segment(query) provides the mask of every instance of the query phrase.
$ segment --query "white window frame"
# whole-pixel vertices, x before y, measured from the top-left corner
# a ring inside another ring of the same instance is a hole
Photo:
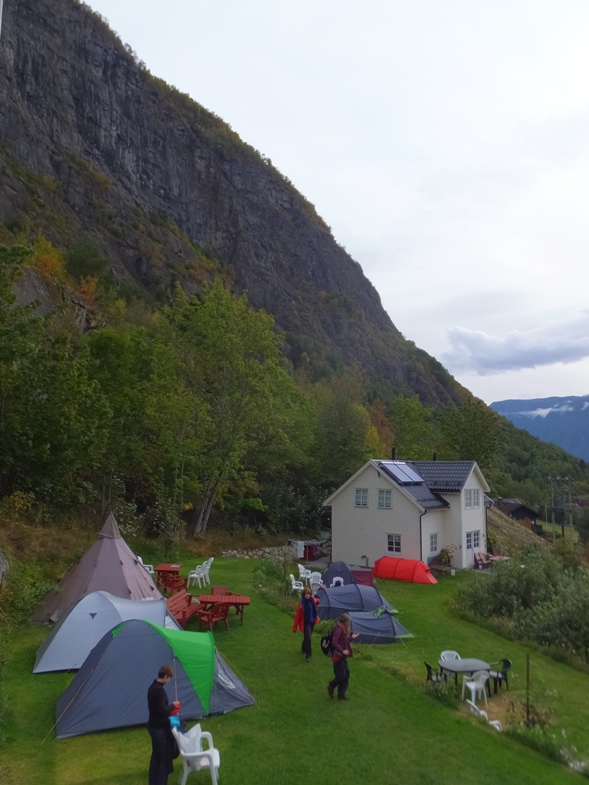
[[[465,489],[465,509],[476,509],[480,508],[480,493],[479,489]]]
[[[438,545],[438,533],[436,532],[434,533],[430,533],[430,553],[433,554],[438,553],[439,550]]]
[[[364,508],[368,508],[368,488],[355,488],[355,507]]]
[[[378,489],[378,509],[392,509],[392,491],[389,489]]]
[[[401,534],[387,534],[387,553],[396,553],[400,554],[402,552],[401,547]]]
[[[477,549],[480,548],[480,530],[476,530],[472,532],[473,538],[473,549]]]

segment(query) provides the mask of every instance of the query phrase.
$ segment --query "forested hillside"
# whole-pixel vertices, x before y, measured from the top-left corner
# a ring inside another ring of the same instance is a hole
[[[283,531],[312,530],[324,523],[321,501],[369,457],[387,457],[395,447],[398,458],[476,459],[497,495],[516,496],[535,506],[545,498],[547,474],[570,475],[580,492],[588,487],[584,463],[515,429],[464,390],[436,360],[405,340],[391,322],[360,266],[345,253],[314,209],[272,165],[215,116],[151,75],[99,17],[77,0],[24,0],[5,3],[0,59],[0,508],[45,520],[100,517],[110,506],[123,526],[175,539],[182,524],[195,535],[215,523]]]

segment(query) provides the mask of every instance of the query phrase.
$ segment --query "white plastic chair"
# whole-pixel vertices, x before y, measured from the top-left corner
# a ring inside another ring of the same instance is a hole
[[[312,572],[311,571],[310,584],[314,595],[318,590],[322,585],[322,573],[316,571]]]
[[[292,591],[302,592],[304,588],[304,584],[300,581],[296,580],[293,574],[290,574],[291,584],[292,587]]]
[[[152,575],[154,574],[154,570],[153,565],[145,564],[144,564],[142,559],[140,556],[136,556],[137,560],[142,567],[150,574]]]
[[[205,581],[204,572],[204,565],[198,565],[195,569],[190,571],[188,575],[187,588],[190,587],[192,581],[193,582],[198,585],[199,589],[206,585]]]
[[[338,576],[334,577],[330,586],[330,588],[338,586],[344,586],[344,580],[342,577]]]
[[[486,687],[489,676],[488,671],[477,671],[469,678],[464,678],[463,683],[462,695],[463,699],[466,688],[470,689],[472,702],[476,705],[476,697],[479,692],[484,696],[486,706],[487,704],[487,700]]]
[[[299,579],[304,582],[310,583],[312,572],[300,564],[298,564],[299,574]]]
[[[441,652],[440,659],[443,660],[460,660],[461,658],[458,652],[451,650],[447,650]]]
[[[206,561],[202,565],[204,569],[203,573],[205,585],[211,583],[209,575],[211,566],[214,560],[214,557],[211,557]]]
[[[498,731],[503,731],[502,724],[499,720],[489,720],[487,712],[483,710],[478,708],[472,701],[467,699],[466,702],[469,706],[472,713],[474,713],[478,717],[482,717],[492,726]]]
[[[220,764],[220,753],[213,745],[212,735],[208,732],[202,730],[200,724],[197,724],[186,733],[179,732],[176,728],[172,728],[172,732],[178,744],[183,763],[183,771],[180,781],[180,785],[185,785],[188,775],[192,771],[199,771],[204,768],[209,768],[213,785],[218,785],[218,771]],[[208,748],[203,749],[203,740],[207,741]]]

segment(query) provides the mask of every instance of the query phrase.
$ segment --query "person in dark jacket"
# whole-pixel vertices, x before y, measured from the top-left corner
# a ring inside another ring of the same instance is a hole
[[[293,625],[293,634],[298,629],[303,632],[304,637],[301,648],[306,657],[307,662],[311,661],[312,652],[311,639],[315,624],[319,621],[316,607],[320,602],[318,598],[314,597],[310,587],[305,587],[302,593],[297,609]]]
[[[350,627],[350,616],[345,613],[340,616],[336,625],[333,631],[332,640],[334,679],[328,684],[327,689],[330,698],[333,698],[336,686],[338,688],[338,700],[347,700],[346,693],[348,687],[350,674],[347,659],[353,656],[351,641],[358,637],[358,634],[351,634]]]
[[[149,715],[147,727],[152,743],[152,751],[149,772],[149,785],[168,785],[168,775],[173,772],[173,761],[175,749],[175,741],[171,731],[169,717],[176,710],[180,708],[180,701],[169,702],[165,687],[174,675],[174,671],[170,665],[163,665],[159,670],[157,679],[153,681],[148,690],[147,696]]]

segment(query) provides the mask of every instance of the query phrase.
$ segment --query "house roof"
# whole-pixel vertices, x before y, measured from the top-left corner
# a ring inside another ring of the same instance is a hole
[[[461,492],[472,472],[476,472],[485,492],[489,489],[484,477],[475,461],[415,461],[417,462],[372,459],[365,464],[329,497],[322,503],[328,507],[337,495],[357,478],[370,465],[383,474],[391,483],[395,485],[423,510],[443,509],[451,506],[439,493]]]
[[[528,517],[539,517],[539,513],[516,499],[499,499],[495,501],[495,507],[510,517],[517,512],[520,511],[526,514],[532,514]]]
[[[437,509],[443,509],[449,507],[449,503],[439,496],[427,487],[425,481],[406,482],[399,478],[399,474],[395,472],[395,468],[406,466],[405,462],[380,461],[376,464],[386,476],[398,485],[421,506],[424,510]]]
[[[461,492],[473,470],[477,465],[475,461],[418,461],[409,463],[423,478],[427,486],[434,492]]]

